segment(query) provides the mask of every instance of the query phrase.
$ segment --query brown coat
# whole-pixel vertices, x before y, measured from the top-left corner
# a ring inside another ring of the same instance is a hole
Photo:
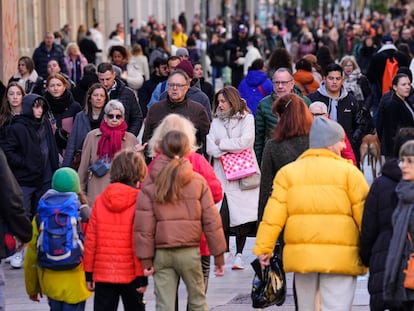
[[[97,195],[98,195],[108,186],[110,182],[109,173],[108,173],[102,177],[97,177],[88,171],[89,166],[96,162],[98,159],[97,153],[98,143],[102,133],[100,129],[96,129],[89,132],[86,137],[82,149],[82,153],[80,165],[78,170],[78,174],[80,179],[81,189],[87,196],[89,205],[92,206],[93,203]],[[126,132],[122,142],[122,149],[134,147],[137,143],[137,139],[132,133]]]
[[[227,250],[220,216],[216,207],[208,184],[202,176],[193,171],[191,163],[187,159],[183,160],[184,173],[179,176],[186,181],[180,192],[180,199],[175,204],[159,204],[154,201],[154,182],[162,168],[171,160],[163,155],[156,159],[152,166],[151,171],[144,181],[137,202],[134,230],[136,255],[140,258],[144,269],[152,266],[152,261],[157,248],[199,247],[202,231],[205,234],[210,252],[215,258],[215,265],[224,265],[223,253]]]

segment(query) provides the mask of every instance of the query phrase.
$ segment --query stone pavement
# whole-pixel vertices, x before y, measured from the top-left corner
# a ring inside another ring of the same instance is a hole
[[[251,306],[250,293],[253,270],[249,264],[255,257],[252,253],[252,249],[254,245],[254,238],[248,238],[244,251],[245,270],[232,271],[230,267],[226,267],[225,277],[215,277],[213,272],[210,277],[208,291],[207,295],[209,310],[216,311],[241,311],[254,310]],[[16,270],[11,269],[8,264],[3,264],[6,281],[6,311],[40,310],[44,311],[49,310],[45,296],[40,303],[31,302],[25,292],[22,269]],[[369,296],[366,289],[367,285],[366,277],[359,277],[352,310],[356,311],[369,310]],[[274,310],[293,311],[294,307],[292,292],[292,273],[287,274],[288,284],[288,289],[286,301],[282,307],[273,306],[266,309],[270,311]],[[147,311],[155,310],[155,298],[153,292],[153,288],[152,277],[145,296],[147,303]],[[186,295],[184,283],[179,288],[179,300],[180,310],[185,310],[186,302]],[[88,299],[86,310],[93,311],[93,299]],[[230,242],[231,247],[235,244],[233,237]],[[117,311],[123,311],[122,302]]]

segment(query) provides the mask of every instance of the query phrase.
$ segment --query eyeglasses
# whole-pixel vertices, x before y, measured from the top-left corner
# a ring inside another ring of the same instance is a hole
[[[119,120],[123,117],[122,116],[121,114],[106,114],[109,119],[113,119],[117,118],[115,119]]]
[[[273,84],[277,86],[279,85],[286,86],[291,82],[292,82],[292,78],[291,80],[285,81],[273,81]]]
[[[317,116],[323,116],[327,113],[311,113],[312,115],[316,117]]]
[[[177,88],[182,88],[186,86],[187,84],[172,83],[168,83],[168,88],[172,88],[170,89]]]

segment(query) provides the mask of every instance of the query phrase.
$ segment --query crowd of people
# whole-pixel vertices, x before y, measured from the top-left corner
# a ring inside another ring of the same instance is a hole
[[[177,289],[181,278],[188,291],[188,310],[208,310],[206,296],[212,255],[215,276],[224,276],[226,265],[237,271],[245,268],[244,247],[248,237],[256,237],[254,251],[264,269],[275,251],[281,252],[285,272],[294,272],[295,303],[299,310],[351,309],[356,286],[356,277],[370,271],[368,284],[371,310],[413,310],[414,290],[404,287],[404,273],[412,246],[408,238],[414,225],[413,203],[414,159],[414,20],[411,13],[400,10],[397,16],[374,13],[357,21],[350,17],[341,23],[324,20],[315,15],[301,17],[289,13],[282,22],[275,16],[270,26],[262,30],[258,22],[252,30],[243,16],[233,18],[229,26],[221,16],[208,22],[207,67],[201,60],[201,26],[197,15],[190,30],[184,12],[173,22],[172,47],[167,46],[166,27],[152,17],[138,29],[133,18],[127,30],[121,22],[105,41],[98,22],[90,30],[80,24],[75,41],[70,24],[55,32],[48,32],[32,56],[22,56],[16,65],[17,71],[3,88],[0,110],[0,173],[4,202],[0,215],[5,225],[2,230],[11,232],[18,242],[6,259],[14,269],[24,267],[26,290],[31,300],[36,301],[46,294],[51,310],[84,310],[86,301],[94,290],[94,310],[116,309],[121,297],[125,310],[145,310],[144,297],[149,277],[153,277],[157,310],[178,310]],[[83,263],[62,270],[41,266],[39,242],[46,234],[38,206],[55,206],[57,222],[67,203],[78,206],[80,226],[72,226],[84,244]],[[366,134],[376,134],[381,142],[381,154],[386,160],[380,175],[370,187],[360,169],[360,144]],[[245,186],[245,176],[231,178],[223,165],[224,156],[250,153],[256,179]],[[131,49],[124,47],[125,31],[130,31]]]

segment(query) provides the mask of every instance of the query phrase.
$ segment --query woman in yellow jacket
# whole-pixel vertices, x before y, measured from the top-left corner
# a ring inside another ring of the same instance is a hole
[[[27,247],[27,251],[24,262],[24,270],[26,291],[32,301],[39,301],[43,294],[47,296],[50,309],[50,311],[58,311],[62,310],[73,311],[85,311],[86,300],[93,294],[87,289],[86,284],[85,274],[82,263],[73,269],[60,271],[52,270],[40,267],[38,263],[37,245],[37,241],[39,233],[36,217],[32,221],[33,227],[33,236]],[[51,196],[53,191],[61,193],[80,193],[80,184],[78,175],[72,168],[60,168],[54,174],[52,180],[52,189],[46,192],[45,196]],[[82,210],[80,213],[82,218]]]
[[[336,122],[322,117],[315,117],[310,132],[310,148],[295,161],[283,167],[277,174],[273,182],[273,192],[269,198],[257,233],[256,244],[253,251],[259,257],[262,267],[269,264],[269,259],[280,231],[284,228],[283,264],[286,272],[295,272],[295,281],[299,311],[314,310],[318,292],[321,299],[321,310],[351,310],[356,284],[356,276],[367,272],[358,255],[360,230],[364,204],[369,188],[363,174],[350,162],[340,156],[341,149],[345,148],[343,128]]]

